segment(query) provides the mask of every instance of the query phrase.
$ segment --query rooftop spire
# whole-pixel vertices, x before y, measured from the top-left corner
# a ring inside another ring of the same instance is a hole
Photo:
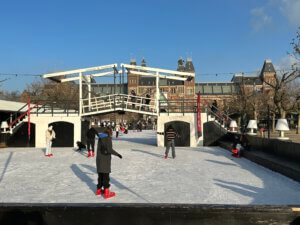
[[[181,56],[178,61],[178,65],[177,70],[178,71],[184,72],[185,70],[184,60],[183,60]]]
[[[190,57],[188,57],[185,65],[185,71],[188,72],[195,72],[194,66],[192,60],[192,58]]]
[[[130,63],[130,65],[136,65],[136,59],[133,57],[132,56]]]
[[[141,62],[141,66],[146,67],[146,62],[144,58],[143,58]]]

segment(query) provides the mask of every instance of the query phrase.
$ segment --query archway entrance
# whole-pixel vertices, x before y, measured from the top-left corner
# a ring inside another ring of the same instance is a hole
[[[54,130],[56,134],[56,139],[54,139],[52,146],[55,147],[73,147],[74,141],[74,124],[67,122],[59,121],[61,122],[56,122],[49,124],[49,126],[52,125]]]
[[[28,134],[28,122],[25,122],[21,124],[20,127],[16,128],[17,129],[15,133],[11,136],[9,138],[7,142],[7,146],[10,147],[35,147],[35,125],[36,124],[30,123],[31,130],[30,139],[29,141]]]
[[[182,146],[180,147],[186,146],[190,147],[190,125],[188,122],[178,121],[170,121],[172,122],[165,123],[164,128],[165,132],[169,126],[172,125],[175,131],[179,136],[175,139],[175,146]],[[166,147],[167,140],[165,137],[165,145]]]

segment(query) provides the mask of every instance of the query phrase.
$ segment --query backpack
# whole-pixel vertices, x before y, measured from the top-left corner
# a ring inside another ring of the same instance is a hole
[[[100,148],[101,154],[106,155],[108,155],[109,154],[107,146],[102,140],[103,139],[99,138],[98,145]]]

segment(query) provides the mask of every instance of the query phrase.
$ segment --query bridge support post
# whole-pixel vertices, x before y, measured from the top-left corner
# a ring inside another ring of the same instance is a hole
[[[160,112],[159,111],[159,99],[160,95],[159,88],[159,72],[156,72],[156,113]]]
[[[79,75],[79,116],[83,115],[82,114],[82,72],[80,72]]]

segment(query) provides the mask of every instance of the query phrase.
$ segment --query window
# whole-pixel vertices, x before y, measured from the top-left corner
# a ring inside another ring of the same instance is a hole
[[[193,95],[194,93],[194,89],[192,88],[187,88],[186,90],[186,94],[189,95]]]
[[[184,93],[184,87],[177,87],[178,94],[179,93]]]

